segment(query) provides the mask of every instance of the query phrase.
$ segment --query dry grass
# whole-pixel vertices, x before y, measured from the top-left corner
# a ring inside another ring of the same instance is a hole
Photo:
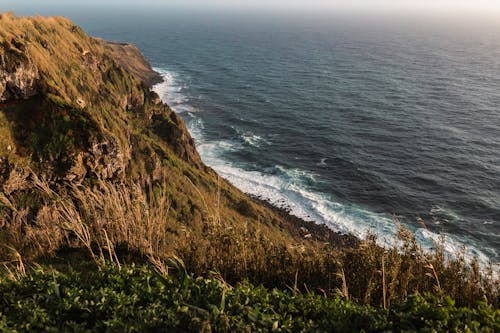
[[[141,82],[123,69],[104,48],[101,42],[86,35],[83,30],[64,17],[15,17],[11,14],[2,14],[0,18],[0,56],[7,55],[7,59],[11,65],[17,62],[34,65],[40,76],[37,84],[39,92],[50,99],[56,104],[66,108],[82,109],[98,126],[100,131],[119,148],[120,154],[126,158],[129,154],[130,129],[127,123],[127,105],[133,102],[140,107],[144,102],[144,88]]]
[[[341,249],[325,244],[310,242],[285,245],[276,243],[258,228],[250,232],[245,224],[239,227],[216,220],[216,206],[200,232],[186,225],[181,225],[170,217],[170,203],[166,186],[129,186],[102,181],[92,187],[74,185],[61,192],[54,192],[48,182],[32,177],[33,187],[42,192],[44,197],[43,204],[32,220],[28,210],[17,207],[8,193],[0,194],[5,220],[1,231],[4,245],[0,250],[4,263],[10,263],[11,271],[22,271],[25,264],[47,256],[63,255],[70,248],[86,251],[98,267],[107,261],[119,265],[124,262],[149,260],[167,275],[173,259],[176,265],[200,275],[215,271],[229,284],[245,278],[271,286],[313,289],[329,294],[336,293],[358,302],[389,307],[391,303],[404,301],[410,294],[428,292],[451,295],[460,304],[472,304],[485,299],[498,306],[498,279],[492,272],[485,274],[481,272],[477,263],[468,264],[461,253],[456,261],[444,257],[443,247],[437,244],[434,253],[425,253],[410,232],[397,223],[402,248],[385,249],[378,246],[375,237],[370,235],[357,246]]]
[[[97,39],[105,49],[105,50],[113,55],[113,58],[117,59],[121,66],[125,68],[136,77],[140,78],[144,82],[151,87],[155,83],[161,82],[161,76],[153,70],[147,60],[137,48],[133,44],[110,42],[101,39]]]

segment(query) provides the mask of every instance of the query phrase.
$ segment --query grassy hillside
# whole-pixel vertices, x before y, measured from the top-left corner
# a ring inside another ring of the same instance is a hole
[[[114,59],[130,73],[141,80],[149,86],[151,86],[162,81],[161,75],[153,70],[147,59],[142,54],[134,45],[127,43],[123,43],[106,41],[101,39],[96,39],[102,44],[106,51],[110,53]]]
[[[35,178],[43,179],[49,188],[64,197],[70,189],[80,186],[94,190],[101,181],[124,185],[128,188],[165,187],[165,200],[168,205],[169,231],[174,241],[185,244],[185,229],[200,233],[206,224],[223,223],[228,226],[247,224],[251,232],[259,228],[272,237],[277,244],[296,243],[301,241],[279,231],[283,220],[272,211],[256,204],[201,163],[193,142],[181,118],[171,111],[169,107],[158,102],[157,96],[142,82],[119,64],[123,59],[115,60],[116,53],[108,52],[103,42],[88,37],[80,29],[65,18],[15,18],[9,15],[2,15],[0,29],[1,44],[0,53],[7,63],[6,70],[16,73],[27,67],[36,74],[33,85],[37,95],[7,101],[0,106],[0,113],[2,158],[0,183],[4,191],[4,208],[0,213],[4,221],[15,220],[25,227],[45,223],[42,212],[53,204],[36,184]],[[23,256],[31,259],[40,254],[52,254],[54,249],[31,249],[21,244],[13,243]],[[170,251],[177,247],[171,243]]]
[[[207,276],[215,270],[231,284],[245,279],[271,287],[287,288],[294,285],[302,291],[312,290],[328,296],[338,295],[357,303],[389,308],[396,304],[405,304],[413,295],[428,292],[451,297],[459,305],[473,306],[484,302],[496,306],[500,305],[498,277],[490,271],[481,272],[476,262],[468,263],[460,253],[455,261],[445,258],[442,244],[436,244],[434,253],[424,253],[410,233],[398,224],[402,247],[397,249],[381,249],[370,234],[364,241],[338,235],[323,227],[302,221],[246,196],[202,163],[184,123],[167,105],[162,104],[144,81],[150,71],[143,58],[129,46],[110,44],[89,37],[69,20],[61,17],[18,18],[4,13],[0,18],[0,262],[4,268],[3,276],[14,279],[38,264],[51,265],[60,269],[76,265],[82,271],[96,271],[110,263],[117,267],[133,263],[150,263],[166,276],[170,271],[169,259],[176,256],[185,264],[187,270],[199,276]]]

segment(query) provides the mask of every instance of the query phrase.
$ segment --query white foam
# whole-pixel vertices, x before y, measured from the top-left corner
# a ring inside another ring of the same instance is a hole
[[[431,207],[430,214],[431,216],[437,219],[443,220],[447,222],[449,222],[455,220],[462,220],[463,218],[453,211],[449,209],[444,208],[438,205],[434,205]]]
[[[259,171],[245,170],[223,160],[220,156],[224,151],[237,149],[234,144],[226,141],[203,143],[198,146],[201,155],[206,163],[215,169],[218,173],[244,192],[260,197],[281,208],[289,209],[291,214],[301,218],[325,224],[335,231],[352,234],[361,238],[369,232],[376,234],[380,244],[384,246],[393,246],[398,244],[396,235],[397,229],[392,219],[384,214],[377,214],[359,207],[346,205],[333,201],[328,195],[304,189],[302,176],[315,177],[302,170],[294,169],[288,170],[278,166],[285,174],[273,175],[265,174]],[[489,256],[479,250],[477,245],[464,246],[471,241],[454,235],[444,234],[444,251],[448,256],[453,257],[465,248],[465,255],[469,260],[476,257],[485,268],[489,261]],[[426,250],[430,250],[441,241],[441,235],[424,228],[413,228],[416,239]],[[489,250],[493,253],[494,249]]]
[[[180,113],[191,112],[196,112],[197,110],[187,103],[190,101],[184,93],[186,86],[178,85],[177,80],[177,74],[160,68],[154,68],[154,70],[160,73],[164,80],[164,81],[153,86],[152,88],[160,97],[163,102],[168,104],[175,112]]]
[[[319,166],[326,166],[327,164],[326,162],[327,158],[321,158],[319,163],[316,164]]]
[[[231,126],[232,129],[236,131],[244,143],[251,146],[255,147],[259,147],[263,144],[268,144],[268,141],[261,136],[257,135],[250,131],[245,131],[235,126]]]
[[[253,134],[250,132],[246,132],[240,136],[242,137],[242,138],[244,142],[248,143],[247,144],[255,147],[259,147],[265,140],[260,136]]]
[[[224,153],[241,149],[241,144],[230,141],[206,141],[203,135],[204,125],[202,119],[189,111],[188,127],[197,144],[197,148],[205,164],[213,168],[223,177],[244,192],[257,196],[279,207],[287,209],[295,216],[326,225],[335,231],[352,234],[361,238],[369,232],[376,234],[381,245],[386,246],[393,246],[398,244],[396,235],[397,229],[391,217],[384,214],[378,214],[354,205],[348,205],[337,202],[328,194],[315,192],[306,188],[305,184],[317,181],[315,174],[299,169],[288,169],[281,166],[277,166],[265,173],[255,170],[247,170],[223,158]],[[490,260],[487,251],[495,257],[496,251],[492,249],[479,250],[480,245],[462,237],[454,235],[444,234],[445,253],[452,257],[464,249],[467,259],[478,258],[479,263],[486,267]],[[160,69],[155,69],[164,76],[165,81],[152,88],[159,94],[163,101],[171,105],[172,109],[178,113],[190,108],[184,104],[189,100],[182,94],[182,89],[177,86],[176,74]],[[440,239],[440,235],[423,228],[412,228],[407,226],[413,231],[418,242],[422,245],[424,249],[431,250]],[[243,140],[248,144],[254,145],[262,143],[262,138],[249,132],[241,135]],[[433,213],[444,213],[442,207],[433,207]],[[322,159],[319,164],[325,164],[326,159]],[[496,263],[495,271],[500,270]],[[453,213],[447,211],[448,216]]]

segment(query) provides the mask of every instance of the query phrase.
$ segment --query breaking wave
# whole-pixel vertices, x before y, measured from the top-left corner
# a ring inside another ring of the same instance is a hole
[[[387,246],[396,245],[396,227],[391,216],[384,214],[375,213],[357,205],[338,202],[332,195],[316,191],[308,185],[321,181],[315,173],[295,168],[288,168],[278,165],[265,169],[251,169],[251,166],[227,159],[227,153],[238,151],[242,149],[242,144],[236,140],[207,140],[204,134],[205,126],[202,118],[198,116],[196,108],[189,104],[189,98],[183,93],[185,88],[178,80],[178,75],[167,70],[159,68],[155,68],[164,78],[164,82],[153,87],[165,103],[169,104],[174,111],[182,114],[188,125],[188,129],[196,142],[197,148],[204,162],[241,190],[267,201],[276,206],[287,210],[292,214],[303,219],[327,225],[330,229],[343,233],[349,233],[362,238],[369,232],[376,234],[381,245]],[[480,245],[464,237],[458,235],[444,234],[445,250],[448,255],[452,256],[465,248],[466,257],[470,259],[476,257],[482,265],[488,265],[491,257],[497,255],[494,248],[479,250]],[[418,228],[406,226],[413,231],[418,242],[425,248],[431,250],[440,239],[441,235],[422,227]],[[253,146],[258,146],[266,141],[261,137],[249,132],[239,132],[240,136],[244,143]],[[445,212],[443,208],[435,206],[431,213],[435,215],[453,215],[453,212]],[[326,165],[327,158],[322,158],[318,164],[322,166]]]

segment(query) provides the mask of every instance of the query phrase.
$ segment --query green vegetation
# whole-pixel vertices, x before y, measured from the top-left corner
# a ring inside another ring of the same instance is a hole
[[[176,278],[166,277],[148,266],[140,267],[129,266],[120,268],[109,265],[98,271],[85,274],[71,272],[66,274],[41,268],[17,281],[3,280],[0,284],[0,330],[5,331],[55,331],[76,332],[93,331],[128,332],[171,332],[178,331],[255,332],[259,331],[292,332],[358,332],[362,330],[369,332],[411,331],[434,332],[498,332],[500,328],[500,310],[481,302],[474,309],[457,307],[450,298],[427,295],[412,296],[404,304],[396,304],[387,310],[358,305],[338,297],[328,298],[311,292],[302,294],[292,287],[286,290],[268,289],[245,282],[239,283],[232,287],[216,276],[210,279],[196,278],[180,270]]]
[[[52,162],[62,174],[72,165],[72,161],[66,158],[68,152],[75,151],[76,147],[87,144],[91,132],[97,130],[91,124],[90,120],[86,119],[74,109],[66,107],[52,107],[52,110],[42,117],[36,127],[31,132],[31,136],[29,142],[30,148],[34,153],[33,157],[45,162]],[[45,109],[50,109],[51,105],[47,105]]]

